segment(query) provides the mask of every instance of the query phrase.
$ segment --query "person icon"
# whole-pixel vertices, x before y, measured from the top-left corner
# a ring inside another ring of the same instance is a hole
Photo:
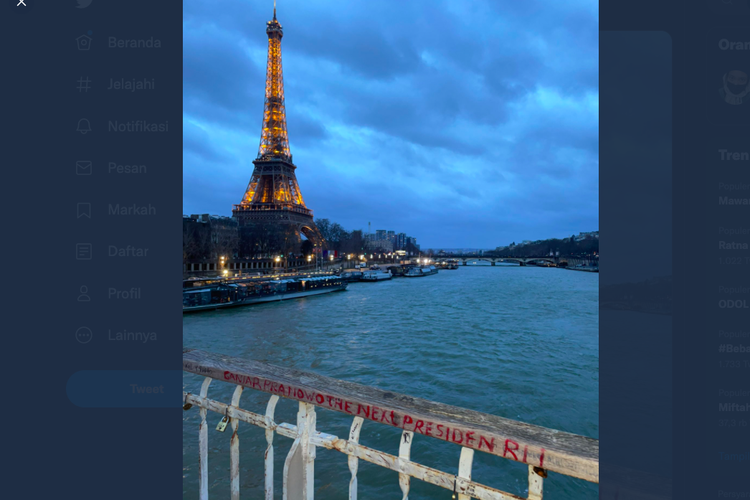
[[[742,105],[745,97],[750,93],[750,84],[748,81],[748,76],[745,72],[738,70],[733,70],[723,75],[723,87],[719,89],[720,97],[727,103],[731,105]]]
[[[80,294],[78,297],[78,302],[90,302],[90,298],[88,294],[88,291],[87,286],[81,286],[80,289]]]

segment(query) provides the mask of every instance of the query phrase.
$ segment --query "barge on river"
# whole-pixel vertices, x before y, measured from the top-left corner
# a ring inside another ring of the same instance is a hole
[[[341,278],[348,283],[353,282],[357,282],[361,281],[364,273],[361,271],[349,271],[341,273]]]
[[[380,270],[372,270],[368,271],[365,271],[361,277],[361,281],[368,282],[374,282],[392,279],[393,275],[389,272]]]
[[[439,273],[436,267],[432,265],[428,266],[417,267],[417,266],[409,268],[404,275],[406,277],[420,277],[432,275]]]
[[[347,290],[347,282],[338,276],[317,276],[275,280],[232,283],[224,283],[214,286],[183,290],[183,313],[229,308],[239,306],[293,299]]]
[[[451,259],[444,262],[443,263],[442,269],[451,270],[457,270],[459,266],[458,265],[458,261],[454,259]]]

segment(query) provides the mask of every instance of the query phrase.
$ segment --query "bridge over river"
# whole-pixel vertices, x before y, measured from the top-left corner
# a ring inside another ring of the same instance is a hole
[[[516,257],[497,257],[478,254],[473,255],[466,255],[434,258],[435,262],[453,261],[465,266],[471,263],[488,262],[493,266],[499,263],[513,263],[525,266],[530,263],[535,264],[549,263],[559,266],[564,266],[573,267],[577,266],[598,267],[599,260],[598,257],[582,257],[548,256]]]

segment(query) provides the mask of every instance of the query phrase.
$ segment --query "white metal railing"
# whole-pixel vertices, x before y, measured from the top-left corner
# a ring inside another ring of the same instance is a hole
[[[358,461],[364,460],[399,473],[399,483],[404,500],[408,498],[411,477],[453,491],[459,500],[523,500],[518,496],[472,481],[471,474],[475,450],[528,464],[528,500],[542,500],[543,479],[552,471],[598,483],[598,440],[523,423],[318,375],[186,348],[183,353],[183,370],[205,377],[198,395],[184,392],[185,410],[197,405],[200,410],[199,439],[199,487],[201,500],[208,500],[208,426],[206,417],[209,410],[227,417],[218,425],[231,429],[230,454],[231,500],[240,500],[238,424],[243,422],[264,428],[267,444],[265,455],[265,499],[273,500],[274,468],[274,433],[294,440],[283,465],[283,500],[313,500],[315,449],[324,448],[347,454],[350,473],[349,499],[356,500]],[[410,452],[415,433],[461,445],[458,474],[454,475],[410,461]],[[402,429],[398,457],[359,444],[360,431],[366,419]],[[316,406],[354,416],[347,440],[316,429]],[[264,416],[239,407],[244,387],[271,393]],[[300,401],[296,425],[275,422],[274,415],[279,396]],[[208,389],[214,379],[236,384],[230,404],[208,399]]]

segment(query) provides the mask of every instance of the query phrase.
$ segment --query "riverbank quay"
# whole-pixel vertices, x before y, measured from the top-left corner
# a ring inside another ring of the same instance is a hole
[[[192,349],[183,349],[183,371],[204,377],[198,393],[183,392],[185,411],[197,406],[200,413],[198,430],[199,452],[199,494],[201,499],[209,499],[208,464],[208,410],[223,417],[216,430],[232,432],[229,446],[231,497],[239,500],[240,490],[238,427],[241,421],[264,429],[267,444],[264,460],[266,498],[274,498],[274,436],[279,435],[294,440],[282,470],[283,498],[312,500],[314,496],[314,465],[318,448],[346,454],[351,477],[349,483],[349,498],[357,498],[359,459],[398,472],[398,482],[405,499],[409,494],[412,477],[453,492],[460,499],[520,500],[524,498],[471,480],[475,451],[497,456],[526,467],[528,480],[528,500],[541,500],[545,480],[550,472],[599,484],[598,440],[384,390],[303,371]],[[411,460],[412,442],[429,438],[457,445],[458,474],[453,474],[431,468]],[[367,447],[358,440],[363,426],[371,427],[372,423],[401,429],[398,456]],[[352,417],[348,439],[318,431],[316,427],[318,408]],[[241,396],[246,389],[270,395],[264,414],[254,413],[240,407]],[[296,425],[274,422],[275,408],[281,397],[299,404]],[[208,398],[208,391],[215,380],[235,387],[230,404]]]
[[[599,268],[597,267],[588,267],[580,266],[570,267],[566,267],[556,266],[562,269],[565,269],[575,271],[588,272],[595,273],[599,273]]]

